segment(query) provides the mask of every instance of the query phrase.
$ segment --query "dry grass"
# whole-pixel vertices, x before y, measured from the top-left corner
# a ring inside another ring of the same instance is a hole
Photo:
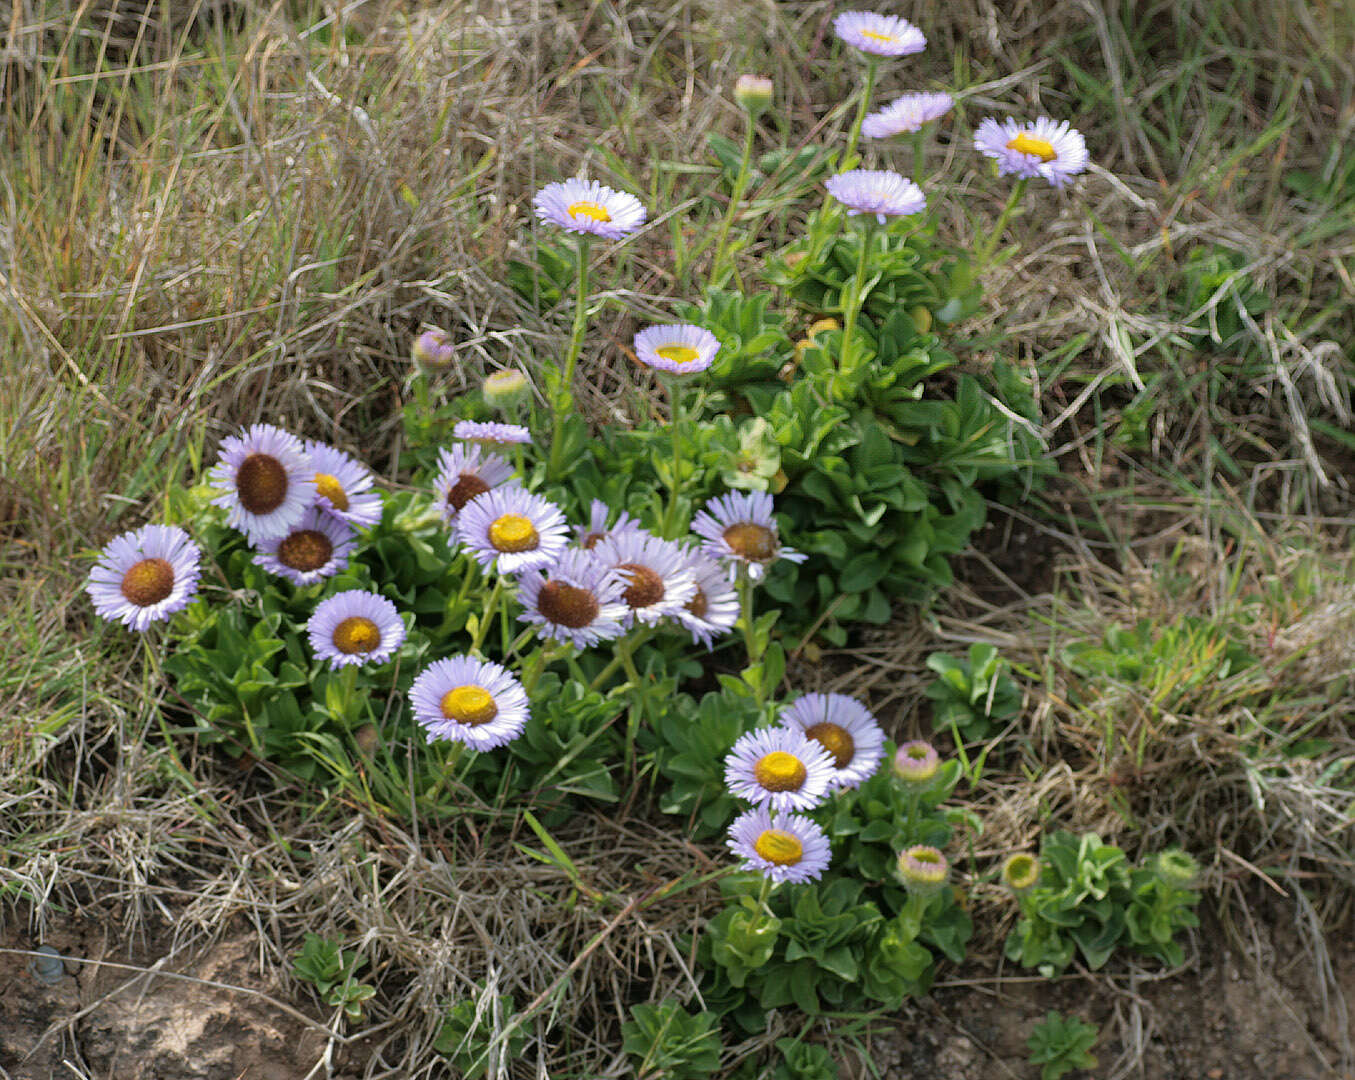
[[[618,345],[631,323],[698,294],[708,256],[706,130],[737,130],[727,87],[741,70],[771,72],[789,109],[765,119],[766,146],[826,141],[846,125],[855,69],[829,66],[829,3],[530,4],[298,3],[100,4],[16,0],[0,61],[0,341],[7,355],[0,370],[0,708],[4,709],[1,891],[38,934],[63,909],[115,918],[132,935],[155,913],[176,923],[183,945],[204,943],[241,915],[257,930],[261,968],[284,971],[305,930],[335,934],[369,955],[380,991],[365,1031],[335,1035],[363,1047],[371,1078],[435,1075],[428,1051],[443,1006],[482,979],[539,1006],[528,1025],[554,1075],[618,1073],[619,1024],[631,1002],[692,992],[691,959],[680,944],[711,904],[710,890],[658,892],[708,857],[646,818],[581,818],[556,837],[588,875],[586,892],[521,850],[535,839],[369,820],[347,806],[313,808],[281,777],[234,775],[208,757],[176,763],[156,735],[157,689],[115,636],[95,637],[79,590],[89,549],[156,512],[166,490],[198,471],[223,431],[263,418],[339,442],[386,470],[397,454],[409,337],[426,322],[452,331],[460,357],[442,390],[456,395],[489,369],[559,351],[569,312],[538,316],[503,283],[506,258],[530,249],[529,196],[542,182],[584,169],[643,193],[653,219],[638,245],[594,261],[610,300],[584,352],[583,406],[594,418],[633,416],[636,387]],[[866,693],[899,735],[916,730],[924,655],[953,643],[987,639],[1030,673],[1025,758],[1038,782],[1004,768],[968,798],[988,823],[979,862],[1031,841],[1043,813],[1135,843],[1214,845],[1211,885],[1300,869],[1342,889],[1351,884],[1349,786],[1322,769],[1352,754],[1328,676],[1350,665],[1351,575],[1326,553],[1350,515],[1349,465],[1350,341],[1355,339],[1355,176],[1344,148],[1355,133],[1355,26],[1342,4],[1128,3],[921,1],[904,11],[927,29],[933,48],[883,80],[880,96],[924,82],[968,86],[963,118],[1016,107],[1068,117],[1086,133],[1097,165],[1072,200],[1043,194],[1015,226],[1022,253],[992,273],[990,314],[967,329],[979,365],[997,348],[1038,374],[1046,435],[1063,472],[1042,515],[1017,521],[1058,566],[1053,580],[990,594],[1002,568],[982,564],[926,618],[911,613],[840,661],[829,687]],[[1184,694],[1166,716],[1125,689],[1087,687],[1059,651],[1069,641],[1147,617],[1163,627],[1187,613],[1240,629],[1264,664],[1236,698]],[[992,222],[1004,193],[958,142],[943,146],[949,180],[935,198],[960,243]],[[791,191],[745,222],[751,264],[796,228]],[[1238,273],[1188,304],[1192,249],[1237,255]],[[1107,715],[1151,738],[1151,757],[1130,763],[1100,744]],[[1331,741],[1323,755],[1287,764],[1281,752],[1297,727]],[[1323,918],[1344,917],[1336,887],[1318,896]],[[1253,721],[1279,758],[1251,754]],[[980,885],[980,913],[999,915],[995,893]],[[1244,284],[1269,305],[1253,315],[1242,302]]]

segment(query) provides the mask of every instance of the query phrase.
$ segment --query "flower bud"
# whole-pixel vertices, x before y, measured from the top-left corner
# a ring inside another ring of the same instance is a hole
[[[411,351],[414,360],[422,366],[430,368],[442,368],[448,366],[455,356],[455,348],[449,335],[440,329],[430,329],[422,332],[414,341]]]
[[[773,84],[770,78],[746,74],[738,77],[735,84],[734,96],[739,105],[753,118],[757,118],[771,105],[773,96]]]
[[[529,390],[527,378],[523,372],[514,367],[490,373],[482,383],[481,391],[485,402],[493,408],[505,414],[516,412],[517,408],[527,397]]]
[[[1156,857],[1156,872],[1166,883],[1185,889],[1190,889],[1196,884],[1199,874],[1199,867],[1195,860],[1182,849],[1169,849],[1159,853]]]
[[[893,758],[892,767],[896,776],[907,784],[920,787],[930,784],[935,777],[940,767],[940,759],[935,749],[928,742],[917,740],[899,746]]]
[[[930,895],[936,893],[944,886],[948,876],[949,864],[943,853],[936,848],[924,845],[915,845],[900,853],[897,859],[897,869],[899,877],[909,892],[918,895]]]
[[[1040,864],[1036,857],[1027,853],[1017,853],[1008,857],[1003,865],[1001,875],[1004,884],[1019,896],[1037,885],[1040,875]]]

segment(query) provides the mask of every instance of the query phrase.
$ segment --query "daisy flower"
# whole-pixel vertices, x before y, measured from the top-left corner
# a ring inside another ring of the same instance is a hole
[[[329,597],[317,606],[307,624],[308,638],[317,657],[327,660],[334,671],[348,665],[387,661],[405,638],[405,627],[394,605],[386,598],[374,593],[361,590],[347,590]]]
[[[944,115],[953,108],[954,100],[950,94],[942,92],[929,93],[912,93],[903,95],[887,106],[866,116],[862,122],[861,133],[864,138],[879,139],[920,130],[925,124]]]
[[[382,498],[380,492],[373,490],[373,478],[369,469],[350,455],[322,442],[307,440],[304,446],[315,468],[316,504],[334,517],[355,527],[364,528],[376,524],[382,516]]]
[[[570,643],[580,650],[603,641],[620,637],[624,631],[623,622],[629,610],[622,597],[625,582],[620,573],[601,565],[585,551],[569,548],[547,572],[527,572],[519,579],[518,598],[524,609],[518,619],[540,626],[543,636]]]
[[[1048,117],[1040,117],[1033,124],[1011,119],[1000,121],[991,117],[983,120],[975,132],[974,145],[977,150],[998,162],[999,175],[1013,174],[1022,178],[1044,177],[1053,187],[1061,189],[1068,184],[1073,176],[1084,171],[1089,161],[1084,138],[1065,121],[1057,123]]]
[[[740,612],[740,605],[736,591],[720,564],[698,549],[688,549],[686,553],[688,570],[692,573],[696,589],[694,596],[672,617],[699,642],[711,650],[714,637],[728,633],[736,623]]]
[[[521,734],[529,718],[528,697],[520,682],[504,667],[496,663],[464,656],[438,660],[420,672],[410,687],[409,698],[416,721],[425,728],[428,742],[445,739],[463,743],[478,751],[490,750],[513,741]]]
[[[833,783],[833,760],[824,748],[797,729],[773,727],[755,730],[739,737],[725,760],[725,783],[731,794],[759,805],[765,804],[775,811],[808,810],[822,803],[828,795]]]
[[[689,324],[651,326],[639,332],[634,339],[634,348],[638,359],[646,366],[674,374],[694,374],[710,367],[721,344],[709,330]]]
[[[439,474],[435,482],[435,488],[444,518],[450,524],[455,524],[458,514],[470,500],[507,481],[513,474],[513,467],[507,460],[498,455],[486,452],[479,446],[464,446],[458,445],[449,450],[439,450]]]
[[[709,501],[693,520],[692,531],[703,538],[702,548],[711,557],[730,561],[732,566],[745,565],[754,581],[761,578],[767,567],[780,558],[796,563],[803,562],[808,556],[780,544],[778,527],[773,516],[773,498],[768,492],[731,492]]]
[[[151,623],[164,620],[188,605],[195,596],[200,570],[201,551],[184,530],[174,526],[148,525],[117,536],[104,547],[90,573],[85,588],[98,615],[109,621],[119,621],[132,630],[144,631]]]
[[[269,572],[286,578],[298,586],[308,586],[333,575],[346,568],[355,539],[354,530],[342,521],[332,516],[318,505],[307,510],[301,521],[282,537],[272,537],[258,542],[254,563]]]
[[[453,436],[458,439],[482,444],[499,445],[530,444],[532,439],[529,429],[524,426],[494,422],[482,422],[463,420],[454,425]]]
[[[602,540],[608,537],[628,532],[643,531],[638,521],[625,511],[621,511],[615,524],[608,528],[607,521],[611,510],[603,500],[593,499],[590,506],[590,518],[588,526],[576,526],[576,534],[579,545],[586,550],[591,550]]]
[[[926,38],[916,26],[901,17],[883,15],[871,12],[850,11],[841,13],[834,18],[834,34],[847,44],[868,53],[879,56],[896,57],[917,53],[925,48]]]
[[[892,767],[895,775],[906,783],[920,787],[931,783],[940,768],[940,759],[934,747],[922,740],[915,740],[903,744],[897,748],[892,761]]]
[[[615,242],[636,231],[646,220],[646,210],[633,195],[615,191],[596,182],[574,178],[549,184],[538,192],[532,201],[539,219],[576,233],[597,235]]]
[[[599,542],[592,550],[592,557],[605,568],[620,571],[625,585],[622,596],[628,607],[623,624],[628,628],[637,620],[652,627],[665,617],[677,615],[695,595],[696,586],[682,549],[676,542],[659,538],[639,529],[627,532],[614,533]]]
[[[819,879],[831,860],[831,846],[823,829],[807,816],[782,812],[773,815],[766,806],[758,806],[740,815],[730,826],[726,844],[733,854],[742,858],[744,869],[758,871],[775,883],[787,882],[802,883]]]
[[[563,513],[552,503],[514,483],[482,494],[466,504],[456,520],[456,541],[469,547],[473,558],[486,570],[497,569],[499,573],[512,574],[553,565],[566,548],[567,526]]]
[[[929,895],[939,891],[946,881],[949,873],[949,864],[944,854],[935,847],[924,845],[914,845],[897,856],[897,873],[909,892],[921,895]]]
[[[820,745],[829,753],[834,768],[833,787],[839,790],[856,788],[875,773],[884,755],[884,732],[870,711],[853,698],[839,694],[810,693],[804,695],[780,712],[780,722],[787,727],[795,728]]]
[[[917,184],[890,170],[873,170],[857,169],[831,176],[825,184],[829,194],[847,207],[849,216],[860,214],[874,214],[879,224],[885,224],[888,217],[912,215],[921,212],[926,206],[925,196]]]
[[[219,462],[210,473],[212,486],[227,489],[212,502],[228,509],[228,525],[245,532],[254,541],[283,534],[300,520],[316,496],[315,469],[301,441],[296,437],[272,425],[254,424],[240,436],[229,436],[222,440]]]

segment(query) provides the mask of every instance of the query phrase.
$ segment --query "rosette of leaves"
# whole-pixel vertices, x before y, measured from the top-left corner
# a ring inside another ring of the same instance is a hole
[[[637,1080],[703,1080],[717,1072],[722,1047],[717,1014],[706,1010],[692,1015],[674,1001],[666,1001],[657,1005],[641,1004],[631,1007],[632,1020],[622,1024],[623,1050],[632,1060]]]
[[[1178,930],[1199,925],[1193,909],[1199,898],[1178,871],[1181,852],[1166,852],[1139,869],[1132,868],[1121,848],[1103,842],[1095,832],[1078,835],[1060,830],[1042,840],[1040,882],[1020,897],[1022,916],[1005,943],[1005,956],[1050,978],[1068,966],[1077,952],[1093,971],[1104,965],[1117,947],[1124,946],[1167,963],[1180,964],[1184,954],[1174,938]]]
[[[528,1035],[515,1018],[515,1002],[511,995],[489,995],[483,983],[478,983],[474,994],[450,1006],[432,1049],[447,1057],[465,1080],[477,1080],[488,1073],[492,1062],[495,1066],[495,1075],[506,1075],[507,1064],[521,1057]]]
[[[1041,1080],[1058,1080],[1068,1071],[1096,1068],[1097,1058],[1089,1052],[1099,1036],[1099,1028],[1074,1017],[1065,1018],[1058,1010],[1050,1010],[1044,1020],[1033,1026],[1027,1041],[1031,1063],[1041,1066]]]
[[[938,677],[926,688],[925,695],[933,704],[933,727],[939,731],[948,730],[956,732],[957,742],[970,743],[986,739],[1002,728],[1020,710],[1022,699],[1021,689],[1007,673],[1008,666],[991,644],[972,644],[964,660],[942,652],[931,654],[925,663]]]
[[[350,1022],[358,1022],[362,1017],[365,1002],[375,995],[375,987],[357,980],[355,973],[367,965],[367,959],[355,952],[342,950],[339,942],[308,932],[303,945],[293,959],[293,973],[296,977],[313,985],[327,1005],[341,1008]]]

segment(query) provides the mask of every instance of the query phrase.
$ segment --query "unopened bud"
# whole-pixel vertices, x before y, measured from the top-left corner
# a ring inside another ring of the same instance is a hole
[[[949,864],[944,854],[934,847],[923,845],[916,845],[900,853],[897,860],[897,869],[900,878],[908,892],[920,895],[930,895],[939,891],[945,884],[949,871]]]
[[[415,340],[411,350],[414,360],[421,365],[430,368],[442,368],[448,366],[455,356],[455,348],[449,335],[440,329],[424,330]]]
[[[735,84],[734,96],[739,105],[753,118],[760,116],[771,105],[773,97],[773,84],[770,78],[744,74],[738,77]]]
[[[930,784],[938,772],[940,765],[940,759],[935,749],[927,741],[915,740],[904,744],[897,749],[892,762],[893,771],[899,779],[910,785],[920,787]]]
[[[527,378],[523,372],[513,367],[491,373],[484,380],[481,387],[483,398],[488,405],[505,414],[515,412],[518,406],[526,399],[529,388]]]
[[[1010,856],[1003,865],[1001,874],[1003,883],[1015,893],[1020,895],[1037,885],[1040,875],[1040,865],[1035,856],[1027,853],[1018,853]]]

